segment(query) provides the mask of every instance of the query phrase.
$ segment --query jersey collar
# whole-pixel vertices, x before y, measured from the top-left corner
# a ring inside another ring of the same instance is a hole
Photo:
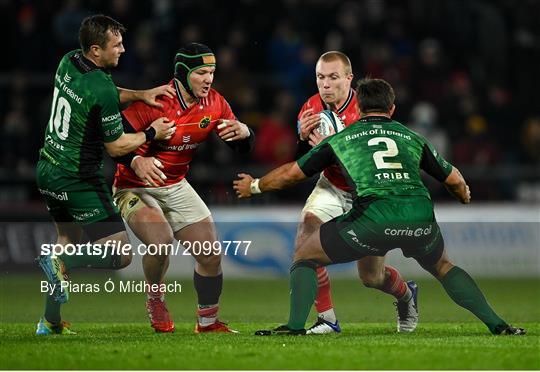
[[[186,110],[188,107],[184,100],[182,96],[180,87],[178,81],[175,79],[173,79],[174,86],[176,91],[177,97],[181,106],[182,110]]]
[[[189,107],[186,103],[181,93],[180,84],[176,79],[173,79],[173,82],[180,105],[183,111],[184,110],[185,110],[189,108]],[[208,97],[200,99],[193,105],[206,106],[210,103],[209,102]]]
[[[384,116],[368,116],[368,117],[360,119],[359,121],[363,123],[376,122],[389,122],[393,121],[392,119]]]
[[[338,114],[340,114],[345,111],[348,106],[353,100],[354,95],[352,87],[349,91],[349,94],[347,98],[343,104],[336,112]],[[326,107],[327,110],[330,110],[329,106],[322,100],[322,97],[321,100],[323,107]]]
[[[99,67],[90,60],[83,55],[82,51],[78,50],[74,55],[70,57],[70,60],[79,71],[84,74],[96,70],[101,70],[106,73],[111,74],[109,70],[105,68]]]

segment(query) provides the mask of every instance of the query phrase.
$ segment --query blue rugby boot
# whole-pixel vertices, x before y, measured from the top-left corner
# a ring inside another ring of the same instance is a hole
[[[47,280],[49,284],[54,286],[52,295],[55,301],[62,303],[67,303],[69,296],[67,289],[61,287],[61,281],[67,281],[68,279],[67,272],[64,264],[61,259],[57,257],[53,258],[49,256],[40,255],[36,260],[38,264],[42,269],[46,276]]]
[[[36,335],[52,335],[56,334],[69,335],[74,335],[77,333],[70,330],[71,324],[65,321],[62,321],[58,324],[53,324],[49,322],[43,318],[41,318],[37,325]]]

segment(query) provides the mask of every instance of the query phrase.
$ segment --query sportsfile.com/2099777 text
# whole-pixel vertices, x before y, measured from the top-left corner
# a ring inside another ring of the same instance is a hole
[[[64,255],[88,255],[105,257],[112,254],[125,255],[132,254],[147,255],[197,255],[201,254],[206,255],[247,255],[252,241],[246,240],[201,241],[178,241],[174,243],[167,244],[163,243],[157,244],[140,244],[135,246],[128,243],[121,244],[121,242],[109,240],[102,244],[93,244],[89,242],[81,244],[51,244],[47,243],[41,245],[41,254],[54,257]]]

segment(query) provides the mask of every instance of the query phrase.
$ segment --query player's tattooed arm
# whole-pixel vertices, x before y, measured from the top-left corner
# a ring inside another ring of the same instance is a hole
[[[466,204],[470,203],[471,199],[470,192],[469,188],[460,172],[457,168],[453,167],[453,169],[444,182],[445,187],[449,192],[451,194],[458,199],[461,203]]]
[[[151,89],[143,90],[131,90],[123,88],[117,87],[119,94],[120,104],[127,104],[136,101],[142,101],[151,106],[160,108],[164,106],[155,100],[160,96],[166,96],[170,98],[174,97],[175,92],[174,88],[169,85],[163,85]]]
[[[258,193],[279,190],[289,187],[307,178],[298,165],[297,162],[290,162],[279,167],[273,170],[266,175],[259,179],[254,179],[251,175],[242,173],[238,174],[239,179],[234,181],[233,182],[233,188],[236,191],[238,198],[245,198]]]

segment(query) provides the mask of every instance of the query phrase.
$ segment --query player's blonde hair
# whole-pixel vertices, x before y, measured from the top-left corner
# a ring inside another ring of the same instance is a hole
[[[330,51],[326,52],[320,56],[318,62],[321,61],[326,62],[330,62],[338,60],[343,64],[344,68],[346,74],[352,74],[352,66],[349,58],[344,53],[337,51]]]

